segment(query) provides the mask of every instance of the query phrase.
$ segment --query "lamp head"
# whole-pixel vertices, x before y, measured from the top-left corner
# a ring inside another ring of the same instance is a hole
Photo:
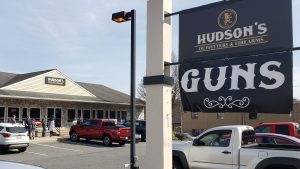
[[[129,21],[131,18],[131,13],[129,12],[122,11],[117,13],[112,14],[112,20],[118,23]]]

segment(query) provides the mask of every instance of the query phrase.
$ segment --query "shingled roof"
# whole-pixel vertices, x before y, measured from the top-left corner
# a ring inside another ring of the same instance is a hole
[[[102,85],[79,82],[75,82],[96,96],[97,97],[77,96],[64,95],[58,94],[42,93],[34,92],[20,91],[6,90],[0,89],[0,95],[8,97],[12,96],[17,97],[24,98],[28,97],[29,98],[35,98],[55,100],[69,100],[91,102],[111,103],[118,104],[130,104],[130,96],[126,94],[110,88]],[[55,69],[41,71],[24,74],[17,74],[4,72],[0,72],[0,88],[15,83],[31,78],[38,75],[46,73]],[[141,100],[137,99],[136,103],[140,105],[146,104]]]
[[[17,74],[2,72],[0,72],[0,83],[0,87],[8,86],[8,85],[16,83],[30,78],[34,77],[38,75],[43,74],[50,71],[54,70],[56,69],[50,69],[52,70],[47,70],[35,72],[23,74]],[[2,73],[4,77],[3,79],[2,78]],[[3,80],[3,82],[5,83],[1,83],[2,81]],[[6,80],[6,82],[4,81]],[[6,79],[5,78],[6,76]]]

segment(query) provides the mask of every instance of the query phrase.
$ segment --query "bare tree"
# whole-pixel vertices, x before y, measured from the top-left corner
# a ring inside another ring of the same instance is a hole
[[[137,89],[137,94],[139,99],[144,100],[146,99],[146,92],[145,88],[143,84],[143,80],[140,80],[142,81],[138,84]]]
[[[178,65],[173,65],[175,66],[171,66],[170,73],[174,80],[174,84],[172,88],[172,106],[176,103],[174,102],[178,102],[180,97],[179,79],[178,74],[179,76],[178,69]],[[137,90],[138,98],[145,100],[146,98],[146,92],[145,88],[143,84],[143,80],[141,80],[141,81],[138,85]],[[176,62],[178,61],[178,57],[172,51],[172,62]]]

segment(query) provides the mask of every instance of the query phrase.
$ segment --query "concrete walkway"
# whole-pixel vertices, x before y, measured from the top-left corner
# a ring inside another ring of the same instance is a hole
[[[40,136],[42,135],[42,129],[40,128],[37,129],[38,133],[37,137],[34,137],[36,138],[30,140],[30,143],[34,143],[49,142],[54,142],[58,140],[59,139],[65,138],[69,138],[69,128],[63,127],[60,130],[60,135],[58,136],[54,136],[50,137],[50,133],[49,130],[46,130],[46,136],[44,137]]]

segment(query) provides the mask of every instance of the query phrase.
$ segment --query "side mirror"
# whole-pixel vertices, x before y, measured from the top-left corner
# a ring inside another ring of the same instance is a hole
[[[193,142],[193,146],[205,146],[205,143],[204,142],[197,139],[194,139]]]
[[[199,146],[199,140],[198,139],[194,139],[193,142],[192,146],[193,145],[194,146]]]

